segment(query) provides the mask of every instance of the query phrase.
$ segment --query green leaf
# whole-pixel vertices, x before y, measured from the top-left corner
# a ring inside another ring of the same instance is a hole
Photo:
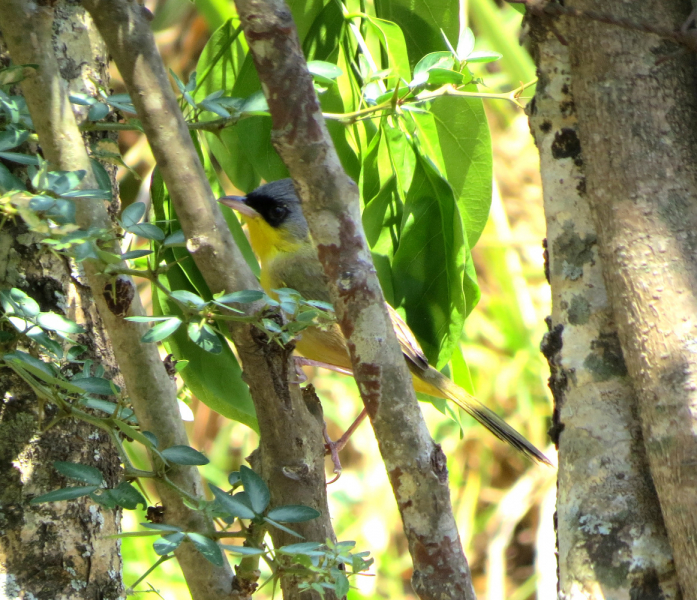
[[[38,344],[44,347],[56,357],[60,360],[63,356],[63,352],[61,344],[50,338],[50,336],[41,330],[36,328],[26,333],[26,335]]]
[[[5,361],[21,363],[23,367],[27,368],[28,370],[42,379],[50,383],[56,382],[55,373],[51,365],[22,351],[16,350],[15,352],[6,354],[2,357]],[[80,393],[83,391],[73,386]]]
[[[465,61],[474,49],[475,39],[473,32],[469,27],[464,27],[460,32],[456,52],[457,56],[460,61]]]
[[[164,248],[175,247],[184,247],[186,244],[186,239],[183,230],[178,230],[166,237],[163,243]]]
[[[470,248],[476,244],[486,223],[491,203],[493,168],[493,160],[490,133],[482,101],[475,98],[464,98],[442,97],[433,102],[432,111],[434,117],[448,181],[454,191],[466,233],[466,237]],[[468,91],[476,91],[476,86],[468,86],[464,89]]]
[[[212,539],[197,533],[189,532],[187,536],[197,549],[208,561],[217,566],[222,567],[224,563],[224,558],[219,545]]]
[[[336,577],[335,581],[334,590],[337,598],[344,598],[349,591],[349,581],[347,577],[344,573],[339,572]]]
[[[206,306],[207,302],[197,295],[193,293],[186,290],[175,290],[171,292],[171,297],[181,302],[199,310]]]
[[[335,83],[334,80],[343,74],[343,71],[336,65],[329,62],[317,60],[312,60],[307,62],[308,69],[313,76],[326,84],[331,85]]]
[[[209,483],[209,487],[223,510],[233,517],[245,519],[253,519],[257,516],[253,510],[238,500],[237,498],[226,493],[221,489]]]
[[[147,256],[152,254],[154,252],[151,250],[135,250],[124,253],[120,256],[121,260],[133,260]]]
[[[39,305],[36,301],[21,290],[17,288],[12,288],[9,290],[4,290],[0,291],[0,297],[2,300],[3,309],[8,313],[20,314],[30,318],[34,317],[40,313],[40,309]]]
[[[406,319],[432,365],[441,367],[449,361],[451,354],[461,335],[466,309],[463,287],[464,267],[467,251],[461,219],[451,188],[427,159],[418,154],[416,168],[404,209],[400,242],[392,263],[393,281],[396,305],[404,310]]]
[[[85,332],[84,328],[77,324],[73,321],[66,318],[61,315],[51,312],[45,312],[38,315],[36,319],[37,324],[44,329],[54,331],[71,334]]]
[[[124,320],[132,322],[161,322],[170,320],[173,317],[169,316],[152,316],[147,315],[143,316],[139,316],[125,317]]]
[[[93,158],[91,158],[90,162],[95,180],[99,188],[107,195],[109,200],[110,200],[112,196],[111,181],[109,176],[102,164]]]
[[[175,445],[161,451],[161,455],[168,461],[176,464],[185,465],[207,465],[210,461],[205,455],[188,446],[182,445]]]
[[[10,128],[0,132],[0,151],[4,151],[9,150],[18,146],[25,142],[29,136],[29,131],[25,130],[19,130]]]
[[[229,304],[238,303],[242,304],[247,303],[252,303],[261,300],[267,296],[264,292],[257,290],[243,290],[241,291],[235,292],[221,296],[215,299],[215,302],[221,304]]]
[[[143,496],[133,485],[125,481],[120,483],[118,487],[107,491],[112,499],[120,506],[128,510],[135,510],[140,503],[144,509],[147,507],[147,502]]]
[[[90,466],[71,462],[59,461],[54,461],[53,465],[55,469],[67,477],[74,479],[93,485],[98,486],[105,482],[102,474],[97,468]]]
[[[232,471],[228,476],[228,481],[231,486],[234,486],[241,481],[240,471]]]
[[[4,165],[0,163],[0,195],[12,191],[26,191],[26,186],[22,180],[12,174],[8,168]]]
[[[144,238],[157,241],[164,241],[165,236],[161,229],[155,225],[148,223],[141,223],[124,228],[129,232]]]
[[[186,536],[186,534],[182,532],[176,532],[171,534],[163,536],[153,543],[153,548],[156,553],[161,556],[171,553],[177,548]]]
[[[132,410],[128,408],[122,408],[118,413],[116,412],[117,406],[115,403],[100,399],[88,397],[83,397],[80,401],[81,405],[104,412],[110,415],[116,414],[116,418],[126,421],[137,424],[137,420],[134,415]]]
[[[263,517],[264,521],[273,526],[283,531],[301,539],[304,539],[304,537],[291,529],[284,526],[270,518],[266,516]]]
[[[103,103],[95,102],[91,107],[88,113],[88,120],[93,122],[98,121],[106,117],[109,113],[109,106]]]
[[[109,380],[98,377],[86,377],[82,378],[74,378],[72,381],[73,384],[88,393],[93,394],[111,396],[119,393],[120,389],[116,384]]]
[[[376,0],[375,5],[376,13],[380,18],[399,23],[406,41],[410,64],[415,64],[428,53],[446,49],[440,30],[450,39],[454,40],[458,37],[459,23],[459,4],[450,0]]]
[[[321,514],[320,512],[313,508],[301,505],[287,505],[272,509],[268,512],[267,516],[275,521],[286,523],[297,523],[312,520],[318,518]]]
[[[460,85],[464,82],[464,77],[461,73],[451,70],[434,67],[428,71],[428,84],[440,86],[449,84]]]
[[[142,431],[142,434],[148,439],[151,444],[153,448],[157,448],[159,446],[159,442],[157,437],[156,436],[156,435],[149,431]]]
[[[212,354],[220,354],[222,351],[222,344],[215,332],[208,324],[201,324],[198,322],[190,322],[188,326],[187,331],[190,340],[203,349],[203,350]]]
[[[245,491],[249,499],[254,512],[258,514],[262,514],[268,506],[270,499],[270,492],[268,487],[258,474],[243,464],[240,468],[240,476]]]
[[[414,87],[427,82],[428,78],[428,71],[435,67],[446,69],[452,69],[454,65],[454,58],[450,52],[432,52],[423,57],[417,64],[414,69],[414,77],[409,87]]]
[[[485,63],[494,62],[500,60],[504,56],[498,52],[490,51],[477,51],[469,54],[467,58],[467,63]]]
[[[125,230],[139,223],[144,216],[146,211],[146,205],[142,202],[135,202],[126,207],[122,212],[121,217],[121,223]]]
[[[128,437],[132,439],[137,441],[142,444],[147,448],[151,448],[153,447],[149,438],[139,431],[135,429],[129,425],[119,420],[114,421],[114,423],[123,434]]]
[[[153,523],[145,522],[140,524],[146,528],[159,531],[178,532],[183,532],[183,529],[177,526],[168,524],[160,523]]]
[[[111,106],[123,112],[135,114],[136,112],[135,108],[128,94],[123,93],[121,94],[114,94],[106,98],[106,102]]]
[[[91,485],[93,486],[75,487],[69,487],[56,490],[47,493],[33,498],[30,502],[31,505],[42,503],[76,499],[88,495],[100,488],[99,486]]]
[[[290,555],[297,554],[301,554],[314,553],[323,545],[317,542],[302,542],[298,543],[284,546],[280,547],[277,551],[281,553]]]
[[[178,317],[172,317],[165,321],[155,326],[146,332],[143,336],[141,341],[145,343],[156,342],[164,339],[173,334],[178,329],[182,322]]]
[[[82,106],[91,106],[99,101],[97,99],[87,94],[80,92],[71,92],[68,96],[71,103],[76,104]]]
[[[105,507],[110,510],[116,509],[117,504],[111,495],[111,491],[101,488],[98,491],[92,492],[89,496],[92,500],[100,505]]]
[[[392,69],[392,73],[388,80],[388,87],[395,87],[400,79],[408,82],[411,78],[411,72],[408,53],[404,33],[398,24],[390,20],[385,20],[381,18],[368,17],[368,21],[376,30],[388,57],[388,66]]]
[[[221,544],[221,547],[225,550],[229,551],[236,554],[248,556],[257,556],[265,554],[265,551],[261,549],[244,546],[229,545]]]

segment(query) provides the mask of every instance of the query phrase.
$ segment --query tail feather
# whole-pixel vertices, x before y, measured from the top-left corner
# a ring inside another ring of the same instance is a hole
[[[512,446],[534,460],[551,466],[552,464],[547,457],[522,435],[492,411],[445,376],[433,368],[429,367],[414,374],[415,389],[429,394],[448,399],[452,401],[490,431],[496,437]]]

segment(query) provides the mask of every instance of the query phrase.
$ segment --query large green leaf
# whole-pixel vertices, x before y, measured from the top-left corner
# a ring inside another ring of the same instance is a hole
[[[388,80],[391,87],[396,87],[400,78],[406,81],[410,81],[411,77],[411,71],[405,38],[402,30],[396,23],[379,18],[369,17],[368,21],[375,29],[386,54],[387,60],[387,64],[383,64],[383,67],[392,69],[392,75]]]
[[[198,101],[217,90],[230,90],[235,83],[244,62],[248,48],[243,35],[237,29],[237,25],[233,25],[232,20],[228,20],[215,31],[205,46],[197,63],[196,70],[198,77],[198,85],[193,97]]]
[[[422,57],[431,52],[447,49],[442,38],[441,30],[443,30],[448,38],[454,44],[458,38],[459,22],[459,2],[455,0],[376,0],[375,6],[378,17],[398,23],[404,34],[409,55],[409,63],[414,66]]]
[[[466,310],[463,288],[464,265],[468,250],[457,205],[451,188],[428,159],[417,153],[414,175],[406,198],[399,243],[392,265],[393,279],[396,306],[403,309],[409,324],[419,340],[430,362],[440,368],[447,363],[460,338]]]
[[[439,142],[445,166],[447,178],[454,191],[463,220],[470,248],[476,244],[486,223],[491,203],[493,168],[492,150],[490,133],[481,99],[456,97],[442,97],[433,102],[432,111],[435,120]],[[468,86],[468,91],[476,91],[476,86]]]

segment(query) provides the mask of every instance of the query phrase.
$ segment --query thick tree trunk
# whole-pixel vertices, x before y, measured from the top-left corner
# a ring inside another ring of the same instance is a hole
[[[76,482],[67,481],[53,467],[53,461],[70,461],[97,467],[104,475],[108,485],[114,487],[120,482],[120,460],[107,435],[82,422],[64,419],[47,431],[41,430],[56,412],[55,406],[40,403],[30,387],[8,367],[0,370],[0,573],[0,597],[49,599],[77,598],[100,598],[112,600],[123,597],[119,540],[107,537],[120,531],[121,510],[108,510],[85,498],[74,501],[28,505],[33,497]],[[117,374],[116,364],[89,290],[68,261],[48,251],[39,241],[41,236],[30,233],[20,221],[0,229],[0,289],[19,288],[38,302],[42,311],[54,311],[81,324],[86,331],[79,340],[88,350],[84,357],[104,366],[108,378]],[[95,62],[94,57],[105,53],[93,45],[99,43],[69,2],[58,2],[55,8],[56,17],[53,32],[53,46],[61,49],[59,60],[61,74],[72,90],[83,90],[88,76],[98,81],[107,82],[106,63]],[[34,353],[36,348],[19,348]],[[5,345],[3,353],[13,350]]]
[[[587,114],[572,91],[578,87],[569,64],[569,51],[548,27],[549,23],[532,19],[532,32],[540,82],[530,110],[530,124],[540,152],[547,226],[548,273],[552,290],[552,314],[543,347],[551,368],[550,386],[555,398],[553,436],[559,448],[559,471],[557,511],[559,598],[631,598],[679,599],[680,593],[671,550],[647,462],[637,410],[637,400],[620,345],[616,322],[603,278],[604,270],[613,268],[599,252],[598,232],[590,211],[585,169],[590,161],[608,163],[609,150],[579,142],[579,131]],[[631,168],[631,156],[603,175],[611,179]],[[591,41],[582,58],[587,62],[585,77],[600,69],[590,54]],[[611,123],[597,122],[601,137],[605,137]],[[604,28],[604,39],[618,35],[617,30]],[[565,33],[565,22],[554,22],[555,31]],[[618,138],[632,132],[616,131]],[[574,24],[587,29],[587,21]]]
[[[110,487],[116,487],[120,477],[119,459],[107,435],[83,422],[64,420],[44,433],[40,428],[55,415],[55,406],[45,405],[43,413],[38,399],[29,386],[8,367],[0,370],[0,531],[0,570],[5,580],[3,590],[0,582],[0,598],[30,597],[52,599],[83,597],[115,600],[122,597],[120,541],[106,537],[120,531],[121,510],[108,510],[84,498],[75,501],[28,505],[33,497],[76,482],[68,482],[53,468],[53,461],[68,461],[95,466],[103,473]],[[80,340],[90,349],[86,356],[105,367],[109,377],[115,373],[114,359],[105,338],[89,290],[72,278],[68,262],[47,252],[23,226],[6,226],[0,233],[0,288],[18,287],[37,301],[43,311],[54,311],[78,322],[87,330]]]
[[[680,48],[653,35],[615,28],[604,24],[571,20],[569,24],[569,46],[573,92],[579,119],[579,130],[589,202],[597,225],[599,251],[605,266],[604,274],[630,378],[637,395],[644,442],[685,598],[697,599],[697,419],[694,408],[697,401],[697,355],[695,351],[697,291],[697,269],[694,257],[697,250],[697,103],[694,55],[678,53]],[[692,8],[687,0],[643,0],[631,3],[611,3],[611,10],[616,16],[638,22],[642,20],[678,30]],[[608,4],[581,0],[572,6],[584,10],[608,9]]]

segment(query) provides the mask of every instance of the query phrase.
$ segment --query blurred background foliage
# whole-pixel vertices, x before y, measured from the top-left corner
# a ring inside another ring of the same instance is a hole
[[[544,224],[537,154],[522,110],[505,101],[485,101],[494,151],[494,184],[490,218],[473,252],[482,298],[466,321],[460,347],[477,396],[540,447],[545,448],[552,402],[546,385],[549,370],[538,349],[550,308],[549,288],[544,277],[542,244]],[[532,465],[471,420],[463,417],[463,440],[458,425],[426,402],[422,404],[430,430],[448,457],[453,504],[463,545],[472,569],[477,596],[491,600],[543,599],[554,597],[556,568],[552,515],[554,508],[554,469]],[[398,513],[370,426],[363,425],[342,453],[343,475],[328,489],[334,528],[340,540],[356,540],[358,550],[369,549],[376,561],[371,576],[358,578],[349,600],[416,599],[410,587],[411,565]],[[234,11],[228,0],[153,0],[144,2],[154,15],[152,25],[166,64],[186,81],[210,36]],[[511,90],[534,79],[534,64],[519,42],[522,15],[508,5],[499,5],[492,0],[470,0],[467,7],[468,22],[475,34],[478,48],[501,52],[503,60],[475,66],[489,93]],[[246,426],[221,417],[189,394],[187,398],[193,420],[188,423],[191,445],[207,454],[212,462],[201,470],[207,480],[224,488],[227,473],[238,468],[257,445],[257,435]],[[308,369],[308,375],[321,397],[331,436],[337,438],[362,408],[353,380],[327,371]],[[122,131],[118,142],[127,167],[119,170],[121,197],[125,205],[148,196],[147,184],[154,162],[144,137],[137,132]],[[125,580],[130,585],[158,560],[148,538],[123,539]],[[145,579],[166,600],[190,597],[175,561],[168,561]],[[140,511],[124,512],[124,530],[135,530],[146,517]],[[115,92],[124,91],[117,72],[112,73]],[[270,588],[260,591],[258,598],[270,598]],[[146,303],[149,299],[149,285],[141,288]],[[523,104],[535,91],[527,88]]]

